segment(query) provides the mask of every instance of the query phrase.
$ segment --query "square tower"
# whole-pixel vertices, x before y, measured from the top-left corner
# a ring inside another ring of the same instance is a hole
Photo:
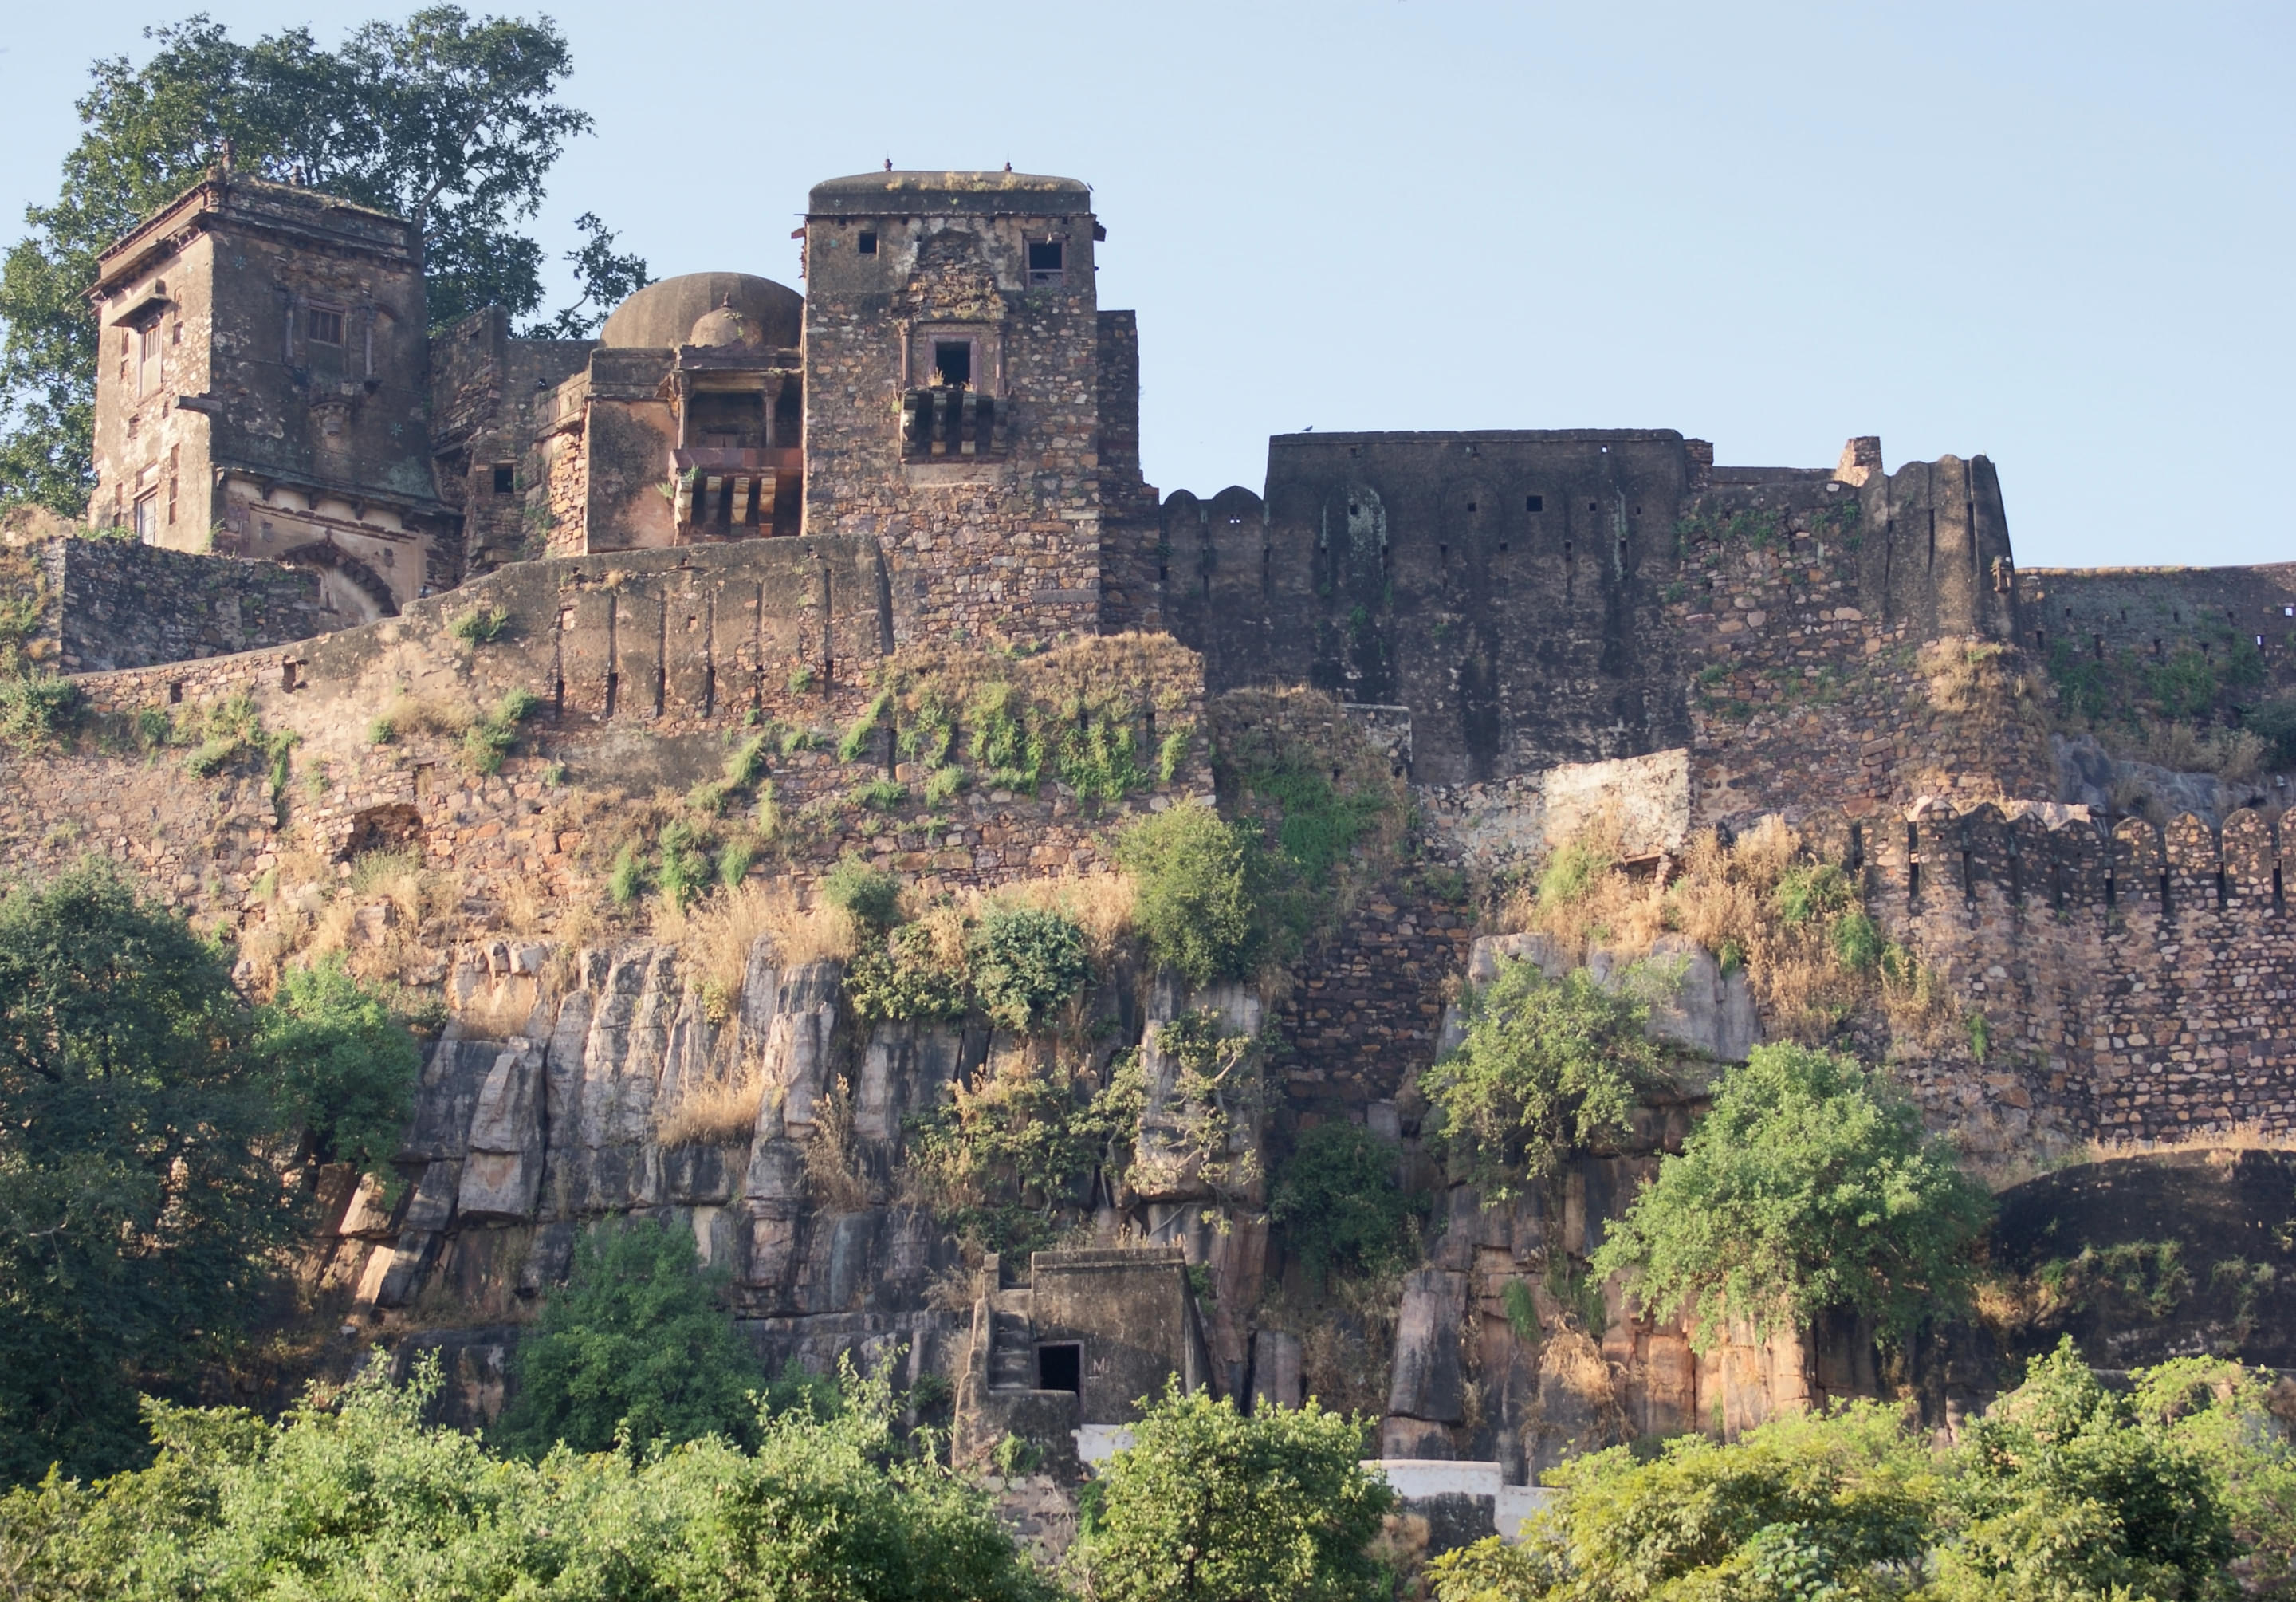
[[[955,634],[1037,642],[1101,628],[1103,606],[1102,385],[1093,246],[1101,236],[1087,185],[1076,180],[1007,172],[884,172],[828,181],[812,189],[805,228],[804,529],[808,534],[873,534],[885,554],[895,637],[901,642]]]
[[[349,620],[389,614],[419,595],[455,582],[454,513],[436,495],[426,428],[428,335],[419,242],[406,221],[324,193],[240,176],[220,167],[105,251],[90,297],[99,325],[93,522],[171,549],[308,563],[321,570],[323,595]]]

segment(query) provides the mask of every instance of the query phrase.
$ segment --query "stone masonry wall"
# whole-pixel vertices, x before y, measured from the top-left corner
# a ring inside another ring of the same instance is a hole
[[[46,615],[40,633],[56,645],[55,662],[64,672],[92,672],[217,656],[310,637],[352,622],[327,607],[314,568],[193,554],[116,539],[58,538],[43,543],[37,555],[46,575]]]

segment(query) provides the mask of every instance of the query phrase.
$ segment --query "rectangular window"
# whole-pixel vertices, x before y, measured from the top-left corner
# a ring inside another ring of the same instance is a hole
[[[514,493],[514,466],[509,463],[494,465],[492,472],[493,492],[497,496]]]
[[[1060,240],[1029,242],[1028,248],[1029,282],[1031,287],[1063,285],[1064,282],[1064,244]]]
[[[1045,1343],[1037,1345],[1038,1390],[1062,1390],[1080,1393],[1082,1373],[1081,1343]]]
[[[1537,513],[1543,511],[1543,497],[1538,495],[1526,496],[1525,504],[1525,512]]]
[[[156,492],[148,492],[138,497],[133,505],[132,527],[135,538],[142,543],[157,543],[158,530]]]
[[[934,365],[937,384],[948,388],[965,389],[972,386],[972,341],[936,341],[934,346]]]
[[[155,322],[142,329],[140,335],[139,394],[148,394],[159,387],[161,376],[163,343],[161,325]]]
[[[878,251],[878,237],[875,232],[871,230],[864,230],[859,233],[857,239],[857,253],[863,256],[874,256]]]
[[[308,308],[306,332],[310,341],[318,344],[340,346],[344,341],[344,318],[342,311],[316,308]]]

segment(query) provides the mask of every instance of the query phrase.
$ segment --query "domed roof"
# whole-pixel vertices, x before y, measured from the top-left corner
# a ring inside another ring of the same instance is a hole
[[[715,310],[728,310],[749,321],[758,342],[775,348],[792,348],[800,344],[803,301],[797,292],[770,280],[745,274],[719,272],[690,274],[661,280],[635,292],[606,319],[599,337],[608,348],[664,349],[695,341],[696,325]]]
[[[763,333],[756,320],[731,306],[729,301],[704,314],[693,325],[684,343],[696,347],[730,348],[734,347],[755,348],[764,344]]]

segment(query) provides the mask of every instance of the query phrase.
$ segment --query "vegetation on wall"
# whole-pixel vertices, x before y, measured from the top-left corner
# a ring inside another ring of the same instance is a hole
[[[1400,1268],[1417,1253],[1414,1226],[1419,1202],[1398,1184],[1398,1148],[1359,1124],[1340,1119],[1318,1124],[1302,1135],[1276,1174],[1270,1191],[1269,1213],[1285,1245],[1319,1281],[1328,1282],[1332,1276],[1380,1276]]]
[[[1975,1248],[1991,1212],[1986,1192],[1962,1174],[1951,1153],[1923,1135],[1918,1113],[1891,1083],[1846,1057],[1790,1044],[1756,1046],[1746,1064],[1726,1067],[1714,1088],[1712,1107],[1606,1234],[1591,1263],[1595,1275],[1629,1274],[1630,1293],[1649,1317],[1680,1320],[1702,1351],[1717,1343],[1733,1323],[1808,1331],[1822,1313],[1848,1309],[1872,1319],[1883,1340],[1901,1346],[1923,1321],[1948,1319],[1969,1304]]]
[[[2251,703],[2267,673],[2254,637],[2219,622],[2188,632],[2173,651],[2150,656],[2128,645],[2101,655],[2060,636],[2050,650],[2047,669],[2056,696],[2054,725],[2062,732],[2092,734],[2114,755],[2181,771],[2210,771],[2231,782],[2251,782],[2266,766],[2296,766],[2296,746],[2284,737],[2296,724],[2296,700]]]
[[[1552,851],[1536,884],[1517,889],[1497,914],[1503,925],[1553,933],[1574,957],[1598,944],[1623,960],[1645,955],[1662,935],[1679,933],[1714,955],[1725,974],[1744,971],[1770,1035],[1822,1046],[1843,1039],[1866,1013],[1878,1014],[1908,1046],[1935,1046],[1948,1036],[1958,1019],[1942,975],[1905,947],[1886,938],[1866,909],[1857,886],[1841,867],[1812,859],[1807,844],[1784,819],[1772,816],[1730,842],[1710,830],[1693,837],[1670,880],[1636,873],[1625,863],[1620,826],[1615,817],[1600,817]]]
[[[1470,1020],[1464,1045],[1424,1072],[1419,1081],[1434,1114],[1433,1126],[1461,1171],[1490,1201],[1505,1200],[1552,1179],[1570,1151],[1623,1134],[1641,1092],[1660,1081],[1664,1056],[1644,1031],[1650,1003],[1632,989],[1606,990],[1581,968],[1551,981],[1530,961],[1509,960],[1491,983],[1463,998]]]

